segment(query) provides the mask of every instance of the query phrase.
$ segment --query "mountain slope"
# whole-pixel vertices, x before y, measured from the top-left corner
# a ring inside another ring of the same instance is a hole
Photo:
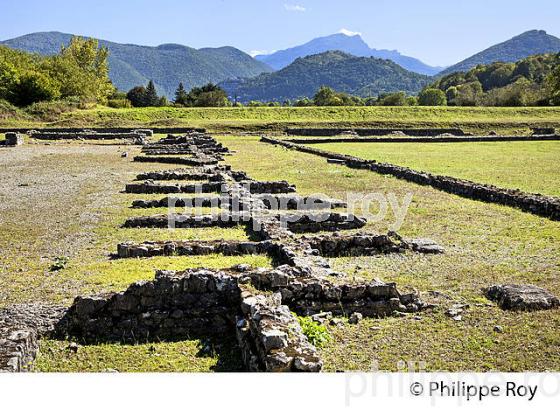
[[[415,58],[401,55],[398,51],[371,49],[359,35],[350,36],[340,33],[329,36],[314,39],[309,42],[299,46],[279,51],[269,55],[259,55],[255,56],[256,59],[265,63],[277,70],[284,68],[290,64],[298,58],[330,51],[338,50],[359,57],[373,57],[387,59],[391,60],[400,65],[407,70],[427,75],[434,75],[443,69],[440,67],[432,67]]]
[[[560,39],[546,33],[546,31],[538,30],[533,30],[524,33],[509,40],[491,47],[470,57],[465,60],[442,71],[438,76],[442,76],[461,71],[465,72],[480,64],[490,64],[494,62],[515,62],[533,55],[560,52]]]
[[[229,78],[242,77],[252,77],[262,73],[272,71],[267,65],[252,58],[243,52],[232,47],[196,49],[176,44],[166,44],[155,47],[142,46],[129,44],[122,44],[102,40],[98,42],[109,49],[110,78],[118,89],[126,91],[137,85],[146,84],[149,79],[153,79],[159,92],[171,98],[179,82],[183,82],[187,89],[210,82],[219,82]],[[44,32],[31,34],[5,41],[0,43],[12,48],[47,55],[57,54],[62,44],[70,43],[72,35],[58,32]]]
[[[261,74],[257,78],[228,81],[221,84],[231,97],[236,97],[238,101],[247,102],[252,100],[271,101],[281,101],[306,97],[312,97],[322,85],[328,86],[340,92],[344,92],[365,97],[385,92],[404,91],[411,93],[416,93],[429,83],[429,77],[408,71],[391,61],[367,57],[357,57],[338,51],[330,51],[321,54],[300,58],[282,70],[268,74]]]

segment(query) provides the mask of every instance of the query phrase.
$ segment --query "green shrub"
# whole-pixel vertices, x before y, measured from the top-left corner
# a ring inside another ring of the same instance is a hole
[[[319,348],[324,346],[332,340],[332,338],[325,326],[314,321],[309,317],[302,317],[296,316],[302,329],[304,334],[308,339],[310,343]]]
[[[427,88],[420,93],[418,97],[418,104],[421,106],[443,106],[447,105],[447,100],[446,93],[439,89],[431,88]]]
[[[79,98],[66,98],[68,99],[46,102],[38,102],[31,105],[25,109],[25,112],[41,120],[51,122],[59,120],[61,115],[64,113],[74,111],[81,108],[86,108],[86,103],[81,102]]]
[[[109,99],[107,103],[107,106],[113,108],[130,108],[132,107],[132,103],[128,99],[124,98],[120,99],[121,98],[117,99]]]
[[[16,84],[12,87],[11,96],[12,101],[15,105],[22,106],[27,106],[34,103],[42,101],[50,101],[60,96],[60,91],[57,84],[53,80],[43,73],[36,71],[28,71],[20,76],[20,77]]]

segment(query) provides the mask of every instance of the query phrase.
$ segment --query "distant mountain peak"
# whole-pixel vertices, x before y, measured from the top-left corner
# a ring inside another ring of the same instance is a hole
[[[283,50],[267,55],[256,55],[255,58],[267,64],[276,70],[280,70],[293,62],[298,58],[321,53],[328,51],[339,50],[358,57],[373,57],[387,59],[391,60],[406,69],[420,74],[433,75],[442,70],[440,67],[432,67],[424,63],[417,59],[403,55],[395,50],[379,50],[371,48],[363,39],[360,34],[347,31],[316,38],[302,45]]]

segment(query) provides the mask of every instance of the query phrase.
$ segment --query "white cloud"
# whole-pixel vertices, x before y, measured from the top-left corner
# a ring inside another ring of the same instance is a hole
[[[307,9],[305,7],[298,5],[288,4],[284,4],[285,11],[286,10],[292,12],[305,12]]]
[[[275,53],[278,50],[252,50],[247,53],[252,57],[254,57],[258,55],[267,55]]]
[[[347,36],[351,36],[360,35],[360,37],[362,33],[361,32],[357,32],[353,31],[343,28],[338,32]]]

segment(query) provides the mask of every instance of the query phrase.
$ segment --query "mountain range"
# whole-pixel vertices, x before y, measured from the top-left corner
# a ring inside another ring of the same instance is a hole
[[[542,30],[532,30],[489,48],[442,71],[440,67],[432,67],[415,58],[402,55],[397,51],[371,49],[359,35],[349,35],[341,33],[315,39],[299,46],[254,58],[233,47],[207,48],[197,49],[177,44],[165,44],[155,47],[117,43],[99,39],[100,45],[109,48],[110,78],[118,89],[126,91],[135,86],[145,84],[152,78],[159,92],[171,99],[179,82],[183,82],[186,89],[212,82],[221,83],[231,95],[237,95],[241,101],[269,99],[279,101],[310,96],[322,85],[328,85],[336,90],[363,96],[369,96],[380,92],[403,91],[413,93],[419,91],[426,83],[426,76],[420,74],[442,76],[459,71],[467,71],[479,64],[490,64],[497,61],[514,62],[533,55],[560,52],[560,40]],[[38,32],[0,42],[11,48],[47,55],[57,54],[61,46],[69,43],[73,35],[59,32]]]
[[[480,64],[490,64],[496,62],[503,62],[510,63],[518,61],[533,55],[541,54],[556,53],[560,52],[560,39],[554,36],[547,34],[547,32],[542,30],[531,30],[499,44],[493,46],[470,57],[440,72],[437,76],[442,76],[457,72],[466,72]]]
[[[415,58],[402,55],[397,50],[379,50],[370,48],[360,35],[350,35],[339,33],[332,35],[314,39],[302,45],[279,51],[269,55],[258,55],[254,57],[258,60],[265,63],[274,69],[279,70],[289,65],[298,58],[330,51],[337,50],[360,57],[373,57],[391,60],[407,70],[426,75],[434,75],[443,70],[443,67],[432,67]]]
[[[165,95],[169,98],[173,96],[179,82],[183,82],[186,89],[212,82],[216,83],[230,78],[241,77],[252,77],[262,73],[273,71],[267,65],[254,59],[247,54],[233,47],[209,48],[196,49],[177,44],[165,44],[155,47],[116,43],[104,40],[99,40],[100,45],[109,48],[109,57],[110,77],[116,87],[121,90],[126,91],[138,85],[145,85],[152,78],[159,92]],[[12,48],[44,55],[52,55],[58,53],[62,45],[68,45],[73,35],[57,32],[39,32],[0,42],[0,44]]]
[[[392,61],[370,57],[358,57],[339,51],[330,51],[296,59],[293,63],[278,71],[271,73],[265,73],[250,79],[242,79],[227,81],[220,84],[226,91],[228,95],[241,102],[248,102],[252,100],[271,101],[277,101],[292,100],[306,97],[311,98],[321,86],[328,86],[338,91],[364,97],[375,96],[381,93],[404,91],[410,94],[418,92],[430,82],[430,77],[406,70]]]

